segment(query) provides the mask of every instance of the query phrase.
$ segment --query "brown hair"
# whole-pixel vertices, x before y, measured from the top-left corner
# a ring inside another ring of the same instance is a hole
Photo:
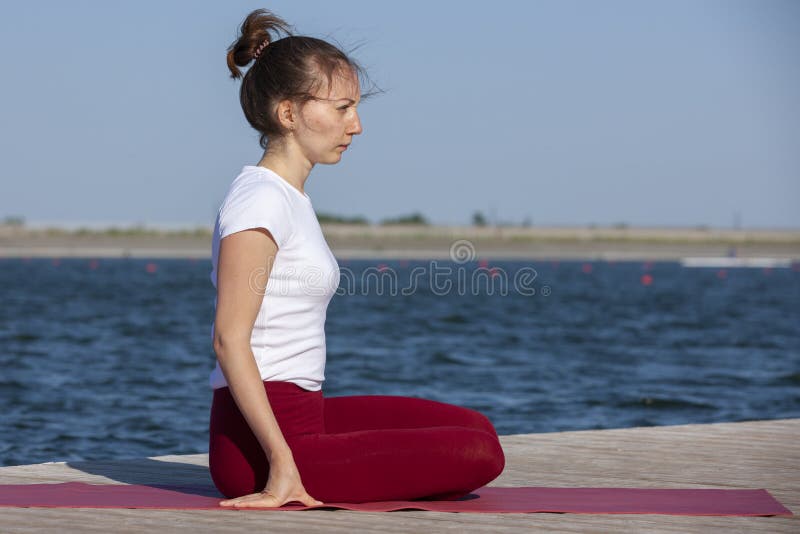
[[[320,75],[324,75],[330,88],[334,76],[349,69],[362,80],[367,78],[365,71],[358,63],[337,47],[324,40],[312,37],[292,35],[286,22],[265,9],[257,9],[246,17],[239,30],[239,37],[228,47],[227,64],[233,79],[242,78],[242,73],[239,68],[254,62],[244,75],[240,91],[240,102],[246,118],[250,125],[260,133],[260,146],[266,150],[268,138],[283,136],[287,133],[275,114],[277,104],[286,98],[302,104],[314,98],[314,94],[321,86],[322,79]],[[281,31],[286,37],[275,40]],[[260,45],[262,50],[256,58],[256,52]],[[362,94],[362,100],[370,95]],[[268,45],[261,46],[266,40]]]

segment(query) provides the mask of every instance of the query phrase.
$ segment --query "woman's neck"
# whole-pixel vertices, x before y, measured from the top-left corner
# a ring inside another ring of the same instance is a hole
[[[258,165],[268,168],[282,177],[302,193],[304,193],[304,185],[309,175],[313,165],[302,153],[296,144],[289,142],[277,144],[269,144],[265,152]]]

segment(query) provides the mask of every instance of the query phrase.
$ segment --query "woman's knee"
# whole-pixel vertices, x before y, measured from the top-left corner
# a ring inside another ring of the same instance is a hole
[[[492,440],[492,445],[491,449],[494,449],[490,452],[489,467],[488,472],[490,477],[490,481],[495,479],[503,472],[505,465],[505,454],[499,439]],[[494,438],[497,438],[496,433]]]
[[[436,494],[434,498],[449,500],[457,498],[486,485],[498,477],[502,472],[505,466],[505,455],[499,440],[481,429],[452,428],[452,427],[446,430],[458,446],[439,460],[442,464],[450,465],[452,485],[447,492]]]
[[[482,435],[476,438],[475,448],[473,452],[474,461],[479,465],[478,470],[482,473],[485,480],[483,485],[497,478],[502,472],[505,466],[505,457],[503,449],[498,439],[494,436],[487,436],[485,432]]]

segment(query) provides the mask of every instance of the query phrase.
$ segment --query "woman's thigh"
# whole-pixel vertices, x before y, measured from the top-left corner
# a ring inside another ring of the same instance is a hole
[[[386,500],[406,500],[426,498],[449,499],[460,497],[494,480],[503,470],[505,463],[503,451],[497,438],[480,429],[457,426],[437,426],[435,427],[368,430],[340,433],[296,436],[287,440],[306,489],[314,498],[329,502],[364,502]]]
[[[214,391],[210,420],[209,437],[209,465],[211,477],[219,490],[227,497],[234,497],[263,490],[268,478],[269,466],[263,450],[237,406],[228,388],[222,388]],[[324,432],[322,392],[309,392],[289,382],[263,382],[273,412],[285,438],[306,434],[318,434]]]
[[[456,426],[481,430],[497,438],[496,430],[488,417],[477,411],[464,407],[427,399],[401,396],[372,395],[324,397],[324,421],[326,434],[383,429],[401,429],[446,426]]]

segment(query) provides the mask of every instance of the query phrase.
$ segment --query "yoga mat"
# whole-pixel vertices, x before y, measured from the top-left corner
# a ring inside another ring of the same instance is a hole
[[[448,512],[504,513],[559,512],[564,513],[607,514],[731,515],[748,516],[793,515],[764,489],[664,489],[608,488],[510,487],[483,487],[456,501],[386,501],[356,504],[332,502],[316,507],[308,507],[299,503],[289,504],[279,508],[262,508],[257,510],[281,511],[320,508],[337,508],[356,511],[391,511],[409,509]],[[219,507],[220,497],[207,496],[211,490],[204,487],[121,485],[96,485],[79,482],[52,484],[0,485],[0,507],[131,508],[164,509],[209,509],[236,510]]]

